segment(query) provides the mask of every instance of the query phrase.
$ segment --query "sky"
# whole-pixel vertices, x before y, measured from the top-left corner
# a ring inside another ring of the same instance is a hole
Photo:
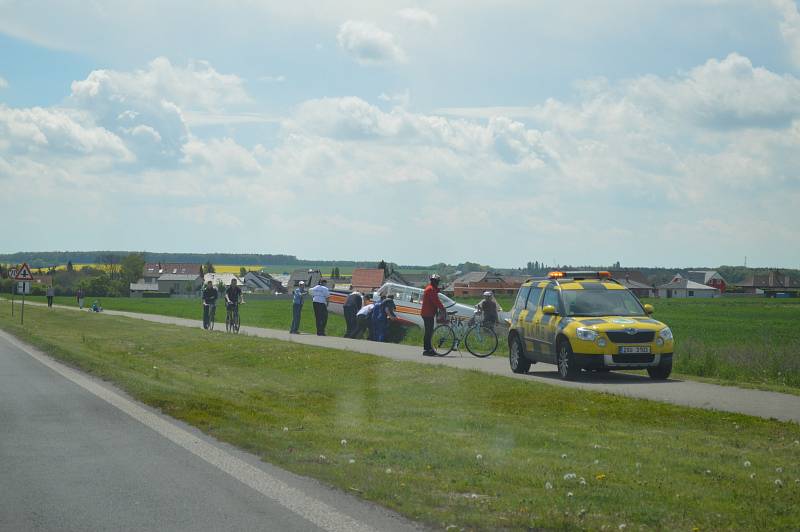
[[[113,249],[171,252],[287,253],[306,259],[387,261],[421,265],[470,261],[502,267],[524,266],[527,261],[572,265],[689,266],[748,265],[800,268],[800,13],[795,0],[559,0],[307,1],[209,0],[64,2],[0,0],[0,211],[6,230],[0,233],[0,252]]]

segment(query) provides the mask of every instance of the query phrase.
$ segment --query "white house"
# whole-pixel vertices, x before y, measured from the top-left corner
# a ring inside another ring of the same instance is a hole
[[[709,298],[718,296],[720,293],[719,289],[692,281],[683,277],[677,273],[674,278],[668,283],[657,286],[658,297],[665,298]]]

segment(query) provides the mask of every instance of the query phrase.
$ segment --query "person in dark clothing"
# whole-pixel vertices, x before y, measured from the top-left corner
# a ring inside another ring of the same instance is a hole
[[[345,338],[352,338],[357,327],[356,313],[361,309],[363,303],[363,299],[359,291],[354,291],[347,297],[343,306],[343,310],[346,326]]]
[[[485,291],[483,294],[484,298],[476,305],[476,309],[482,314],[482,325],[493,328],[499,322],[499,313],[503,310],[495,299],[491,291]]]
[[[438,296],[440,279],[439,275],[433,274],[430,278],[430,283],[424,290],[422,300],[422,307],[420,313],[424,323],[423,356],[434,356],[435,352],[433,350],[431,342],[433,333],[435,317],[439,313],[443,314],[445,311],[444,306]]]
[[[53,285],[51,284],[47,289],[46,293],[47,299],[47,304],[48,308],[52,308],[54,296],[55,294]]]
[[[390,293],[381,297],[381,301],[374,307],[372,312],[373,322],[373,335],[372,340],[382,342],[386,341],[386,333],[388,328],[389,320],[393,321],[397,319],[395,312],[396,306],[393,300],[395,295]]]
[[[212,320],[216,306],[216,302],[218,298],[218,290],[213,286],[213,282],[209,280],[204,288],[202,293],[203,313],[203,325],[204,329],[209,329]]]
[[[304,301],[305,293],[305,281],[300,281],[293,291],[293,313],[292,322],[290,328],[290,334],[299,334],[299,327],[301,319],[302,308]]]

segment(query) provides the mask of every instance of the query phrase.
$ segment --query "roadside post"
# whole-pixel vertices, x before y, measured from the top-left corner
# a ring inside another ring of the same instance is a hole
[[[12,301],[11,312],[12,318],[14,315],[14,307],[16,290],[12,282],[11,289]],[[18,272],[18,267],[13,268],[9,269],[8,274],[8,279],[15,279]]]
[[[18,283],[18,289],[22,294],[21,321],[21,325],[24,325],[24,310],[25,294],[30,293],[31,283],[33,279],[30,269],[26,263],[23,263],[17,272],[14,278]],[[13,309],[13,302],[12,307]]]

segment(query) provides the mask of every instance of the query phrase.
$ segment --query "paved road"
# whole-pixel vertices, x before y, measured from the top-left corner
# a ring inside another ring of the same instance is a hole
[[[218,531],[273,530],[287,531],[414,530],[420,529],[388,511],[260,462],[257,458],[235,450],[125,397],[123,393],[62,365],[0,332],[0,530],[160,530]]]
[[[464,369],[472,369],[523,380],[608,393],[693,407],[745,414],[760,417],[800,423],[800,396],[787,394],[673,379],[665,382],[653,381],[647,377],[621,372],[614,372],[603,375],[594,374],[576,382],[560,381],[555,365],[536,363],[528,375],[516,375],[510,372],[507,359],[499,357],[479,359],[467,354],[462,357],[457,354],[442,358],[421,356],[421,349],[411,346],[379,343],[334,337],[319,337],[315,335],[291,335],[286,331],[242,326],[241,333],[324,347],[335,348],[421,363],[443,365]],[[104,311],[104,313],[162,323],[201,328],[201,321],[155,315],[116,311]],[[77,310],[77,308],[64,306],[59,308]]]

